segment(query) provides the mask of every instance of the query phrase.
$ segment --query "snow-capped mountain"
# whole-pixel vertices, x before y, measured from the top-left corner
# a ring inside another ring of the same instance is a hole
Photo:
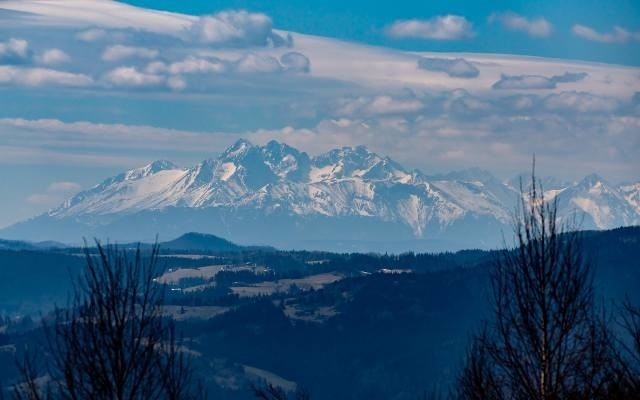
[[[159,234],[163,239],[191,231],[212,233],[243,243],[256,243],[290,247],[372,250],[397,249],[431,249],[496,246],[506,230],[519,195],[512,182],[501,182],[488,172],[477,169],[430,176],[416,170],[410,171],[389,158],[378,155],[361,146],[336,149],[315,157],[273,140],[264,146],[257,146],[241,139],[217,157],[205,160],[191,168],[181,168],[168,161],[158,161],[120,174],[76,195],[48,213],[0,231],[3,237],[37,240],[50,239],[76,241],[82,236],[106,236],[118,240],[143,240]],[[566,184],[550,180],[549,197],[557,196],[561,212],[567,214],[585,213],[585,228],[606,228],[640,223],[640,183],[616,186],[593,174],[577,183]]]
[[[558,194],[559,208],[566,214],[576,214],[576,218],[584,218],[583,227],[601,229],[640,224],[640,208],[632,203],[633,193],[628,200],[622,186],[615,186],[596,174],[591,174],[575,184],[563,190]]]

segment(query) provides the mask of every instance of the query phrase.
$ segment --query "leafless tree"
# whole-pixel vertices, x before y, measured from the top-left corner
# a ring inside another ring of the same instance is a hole
[[[615,388],[618,392],[619,398],[632,399],[640,399],[640,307],[634,306],[628,298],[623,304],[620,321],[621,320],[622,333],[617,340],[618,345],[617,349],[618,363],[616,364],[618,375],[618,383]]]
[[[547,202],[533,172],[528,191],[521,188],[521,201],[514,218],[515,248],[501,250],[492,274],[493,302],[493,320],[485,334],[476,338],[459,381],[460,399],[525,399],[529,400],[592,399],[602,396],[611,377],[609,336],[605,325],[596,314],[593,299],[593,288],[590,268],[581,245],[580,233],[559,222],[556,199]]]
[[[76,284],[73,297],[69,305],[55,310],[53,321],[45,324],[47,343],[46,349],[50,354],[47,370],[48,384],[37,384],[33,363],[29,361],[21,363],[21,367],[24,383],[15,387],[16,398],[34,400],[47,398],[64,399],[93,399],[126,400],[149,399],[181,399],[202,398],[193,391],[192,374],[187,357],[176,337],[173,323],[162,315],[163,288],[153,282],[158,258],[158,247],[154,246],[149,255],[143,255],[139,247],[133,254],[113,246],[103,247],[96,241],[97,255],[92,255],[87,247],[85,253],[87,266]]]
[[[466,355],[466,361],[458,382],[458,397],[462,399],[473,400],[500,400],[505,398],[499,378],[495,373],[491,364],[491,360],[485,346],[487,342],[485,331],[481,336],[474,338],[473,342]]]

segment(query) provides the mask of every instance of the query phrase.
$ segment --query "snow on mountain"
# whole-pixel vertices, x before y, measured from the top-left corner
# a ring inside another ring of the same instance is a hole
[[[640,214],[640,182],[636,182],[638,183],[626,184],[620,185],[618,188],[623,195],[626,200],[631,206],[635,208],[636,212]]]
[[[407,180],[409,175],[400,165],[388,158],[383,158],[376,154],[371,152],[365,146],[358,146],[354,148],[348,147],[332,150],[324,154],[317,157],[313,160],[313,168],[310,173],[311,181],[321,181],[351,178],[356,178],[373,181],[380,181],[384,180],[397,181]]]
[[[370,151],[364,146],[339,148],[314,157],[282,143],[271,141],[262,147],[240,139],[217,157],[205,160],[191,168],[181,168],[167,161],[159,161],[122,173],[78,194],[47,214],[5,229],[3,236],[23,238],[38,230],[66,232],[70,235],[91,234],[99,227],[101,234],[118,236],[113,232],[138,232],[144,227],[160,233],[197,230],[188,224],[202,226],[205,231],[242,241],[243,237],[265,238],[262,243],[288,245],[298,240],[339,238],[353,240],[465,239],[467,245],[490,246],[498,243],[501,233],[508,225],[519,195],[511,180],[503,183],[486,171],[475,169],[430,176],[416,170],[409,171],[394,161]],[[615,187],[596,175],[591,175],[576,184],[566,184],[556,180],[544,180],[557,197],[561,212],[567,214],[585,214],[586,228],[607,228],[640,223],[640,183]],[[279,243],[271,243],[269,238],[278,239]],[[130,226],[137,219],[137,228]]]
[[[160,207],[162,203],[161,199],[165,197],[170,184],[186,174],[186,170],[180,168],[168,161],[160,160],[139,168],[131,170],[108,179],[88,190],[80,193],[65,202],[59,207],[53,210],[49,214],[57,218],[61,218],[80,215],[97,215],[137,211],[152,208]]]
[[[337,149],[312,159],[306,154],[284,144],[273,141],[264,146],[255,146],[245,140],[240,140],[215,159],[206,160],[190,169],[182,169],[161,160],[140,168],[128,171],[76,196],[49,214],[54,217],[132,213],[145,209],[159,209],[172,206],[181,207],[219,207],[260,209],[268,213],[277,211],[298,215],[352,216],[375,217],[387,221],[399,221],[411,227],[416,236],[421,236],[430,221],[444,227],[469,211],[493,215],[502,221],[507,217],[499,207],[497,198],[476,188],[466,188],[464,184],[440,182],[431,185],[422,177],[409,173],[393,160],[379,156],[362,146]]]
[[[558,196],[559,211],[565,214],[576,214],[579,219],[584,217],[584,228],[594,228],[601,229],[640,224],[640,213],[618,188],[596,174],[590,174],[574,185],[563,190]]]

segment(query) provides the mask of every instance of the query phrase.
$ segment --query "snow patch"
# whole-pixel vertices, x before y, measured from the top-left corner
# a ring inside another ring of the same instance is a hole
[[[218,178],[222,181],[227,181],[230,177],[234,175],[237,170],[237,168],[235,164],[231,162],[226,162],[228,163],[224,163],[220,166],[220,170]]]

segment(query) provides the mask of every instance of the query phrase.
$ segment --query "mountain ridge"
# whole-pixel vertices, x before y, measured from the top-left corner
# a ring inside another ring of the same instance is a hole
[[[241,138],[217,157],[207,159],[190,168],[183,168],[165,160],[159,160],[109,178],[89,189],[79,193],[47,213],[1,230],[0,234],[9,238],[46,240],[41,231],[58,232],[67,240],[74,235],[104,235],[118,240],[132,239],[127,231],[175,237],[186,232],[198,231],[227,237],[233,241],[250,242],[286,247],[299,247],[304,242],[333,241],[368,242],[431,240],[457,241],[467,246],[491,247],[500,244],[502,232],[507,230],[519,195],[512,182],[501,182],[489,172],[477,168],[437,175],[428,175],[416,169],[410,170],[391,159],[377,154],[362,146],[337,148],[313,157],[288,145],[273,140],[261,147]],[[573,184],[547,178],[551,188],[544,193],[550,198],[557,197],[563,215],[581,215],[584,229],[601,229],[640,224],[640,183],[614,185],[593,173]]]

